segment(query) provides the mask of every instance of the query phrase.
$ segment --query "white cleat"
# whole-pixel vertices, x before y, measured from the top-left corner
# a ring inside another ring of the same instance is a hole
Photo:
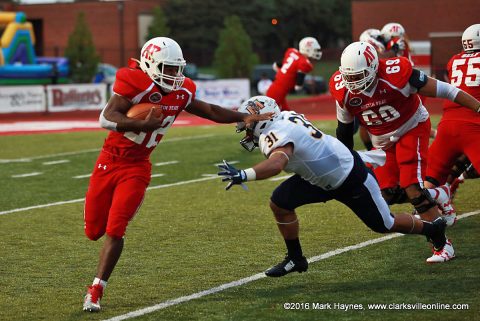
[[[103,288],[101,285],[97,284],[95,285],[89,286],[88,289],[87,293],[85,296],[83,307],[83,311],[94,312],[99,312],[101,308],[100,305],[100,299],[102,298],[103,294]]]
[[[433,254],[431,257],[427,258],[426,262],[432,264],[437,263],[441,263],[449,261],[455,258],[454,249],[452,245],[451,240],[447,240],[445,245],[444,246],[441,250],[437,251],[434,250]]]

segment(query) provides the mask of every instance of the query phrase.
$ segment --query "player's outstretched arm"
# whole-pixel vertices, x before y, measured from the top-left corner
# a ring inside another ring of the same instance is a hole
[[[426,77],[428,78],[426,83],[423,87],[419,88],[418,93],[426,96],[442,98],[448,99],[454,102],[471,109],[476,112],[480,112],[480,101],[464,91],[452,85],[442,81],[430,77]]]
[[[224,163],[218,166],[221,171],[217,174],[223,177],[222,181],[227,181],[230,183],[225,187],[228,191],[233,185],[240,184],[247,181],[260,180],[272,177],[280,173],[287,165],[290,157],[293,153],[293,145],[289,143],[289,144],[275,149],[270,153],[269,158],[257,164],[251,168],[240,170],[224,161]]]
[[[225,108],[199,100],[195,99],[187,108],[186,110],[191,113],[200,117],[208,119],[218,123],[226,123],[245,122],[247,125],[253,122],[270,119],[273,115],[272,113],[268,113],[256,115],[241,113]]]
[[[103,128],[118,131],[141,131],[145,132],[154,130],[162,126],[163,117],[155,117],[153,114],[153,108],[144,120],[129,118],[125,115],[132,106],[132,103],[127,99],[119,95],[114,94],[109,100],[105,108],[100,115],[100,123]]]

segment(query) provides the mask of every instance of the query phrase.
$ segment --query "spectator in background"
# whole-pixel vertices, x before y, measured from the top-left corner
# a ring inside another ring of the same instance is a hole
[[[304,82],[305,75],[313,70],[314,66],[311,60],[315,61],[319,61],[322,56],[321,46],[315,38],[311,37],[305,37],[300,41],[298,50],[295,48],[288,48],[285,53],[282,63],[276,62],[273,64],[273,68],[276,72],[275,79],[267,91],[266,96],[274,99],[282,110],[289,110],[286,100],[286,97],[290,91],[294,89],[298,91],[302,90]]]
[[[261,78],[258,82],[257,85],[257,92],[261,95],[265,95],[267,91],[271,85],[272,84],[272,80],[268,78],[266,73],[262,73]]]

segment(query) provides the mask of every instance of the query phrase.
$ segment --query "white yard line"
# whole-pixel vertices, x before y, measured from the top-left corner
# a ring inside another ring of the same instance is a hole
[[[14,209],[10,210],[0,211],[0,216],[13,213],[27,211],[33,209],[45,208],[53,206],[61,205],[65,204],[83,202],[86,198],[80,198],[82,199],[77,199],[57,202],[38,205],[21,208]],[[185,185],[198,182],[210,180],[214,179],[218,179],[218,175],[214,175],[214,176],[184,181],[181,181],[174,183],[157,185],[148,187],[147,190],[165,188],[175,186]]]
[[[167,165],[176,164],[180,162],[176,160],[174,160],[172,161],[163,162],[155,163],[154,166],[163,166]]]
[[[18,158],[14,159],[0,159],[0,164],[6,163],[21,162],[29,162],[33,160],[48,158],[62,156],[68,156],[81,154],[93,152],[98,152],[101,150],[98,148],[94,149],[89,149],[77,151],[61,153],[44,155],[31,157]],[[214,136],[213,134],[207,134],[203,135],[179,137],[162,140],[161,144],[180,141],[187,140],[199,139],[208,138]]]
[[[87,178],[91,176],[93,174],[89,173],[91,174],[87,174],[74,176],[71,178],[79,179],[83,178]]]
[[[38,156],[13,159],[0,159],[0,164],[4,163],[23,162],[30,162],[33,160],[63,156],[68,156],[86,153],[94,152],[98,152],[100,149],[96,148],[98,149],[89,149],[71,152],[60,153],[56,154],[51,154]]]
[[[241,161],[235,160],[231,161],[227,161],[227,163],[232,164],[236,164],[240,162]],[[216,163],[212,165],[219,167],[217,166],[222,165],[223,165],[223,161],[222,163]]]
[[[226,290],[230,288],[238,287],[260,279],[266,278],[266,274],[262,273],[258,273],[251,276],[227,283],[221,285],[210,289],[173,299],[168,300],[152,306],[137,310],[102,321],[119,321],[133,318],[154,312],[171,306],[176,305]],[[383,237],[372,239],[353,245],[333,250],[320,255],[309,258],[307,262],[312,263],[316,262],[347,252],[366,247],[370,245],[380,243],[395,238],[403,236],[403,234],[394,233],[396,234],[389,234]],[[460,219],[479,214],[480,210],[467,213],[458,216],[457,218]]]
[[[152,174],[151,176],[152,178],[157,177],[161,177],[166,175],[163,173],[159,173],[157,174]]]
[[[69,160],[57,160],[55,161],[44,162],[41,164],[46,165],[54,165],[58,164],[67,163],[71,161]]]
[[[31,172],[33,173],[18,174],[10,176],[13,178],[21,178],[26,177],[37,176],[43,174],[43,172]]]

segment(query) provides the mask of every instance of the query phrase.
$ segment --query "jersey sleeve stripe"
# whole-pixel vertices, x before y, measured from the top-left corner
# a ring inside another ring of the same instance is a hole
[[[134,104],[138,104],[146,94],[150,92],[153,88],[155,84],[152,82],[150,86],[147,89],[142,92],[138,94],[132,99],[132,103]]]
[[[189,96],[188,100],[185,106],[185,108],[189,106],[192,100],[192,98],[193,94],[187,89],[183,87],[182,86],[181,90],[184,90]]]

